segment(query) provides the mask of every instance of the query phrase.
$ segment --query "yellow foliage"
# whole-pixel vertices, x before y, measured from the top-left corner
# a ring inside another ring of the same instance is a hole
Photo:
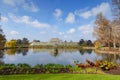
[[[101,47],[101,43],[98,41],[96,41],[94,45],[95,47],[95,49],[99,49]]]
[[[5,43],[5,46],[11,48],[12,47],[16,47],[16,40],[12,40],[10,41]]]

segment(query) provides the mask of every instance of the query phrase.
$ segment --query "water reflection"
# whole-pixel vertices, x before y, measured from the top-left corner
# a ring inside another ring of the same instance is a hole
[[[74,64],[74,60],[78,60],[80,63],[84,63],[86,62],[86,58],[87,59],[94,62],[96,60],[104,60],[113,61],[117,63],[120,63],[120,55],[116,54],[102,54],[96,53],[92,50],[87,50],[79,49],[81,50],[73,49],[58,49],[57,51],[54,49],[34,49],[23,48],[19,49],[8,49],[4,51],[6,52],[2,52],[0,55],[0,63],[4,62],[5,63],[11,63],[15,64],[22,63],[26,63],[30,65],[42,64],[53,63],[58,64],[62,64],[64,65],[69,64],[73,65]]]
[[[16,50],[16,51],[17,54],[21,54],[21,52],[23,56],[27,55],[28,51],[28,48],[20,48]]]
[[[4,50],[0,50],[0,64],[4,64],[3,58],[4,56]]]
[[[103,60],[105,60],[116,63],[120,63],[120,54],[110,54],[102,53]]]
[[[34,48],[30,50],[34,53],[38,53],[43,52],[44,53],[45,52],[49,53],[53,56],[55,57],[59,56],[59,54],[65,53],[69,53],[67,52],[72,53],[77,53],[75,52],[79,50],[75,49],[57,49],[57,52],[56,49],[36,49]]]
[[[5,53],[11,56],[12,55],[18,54],[22,54],[23,56],[27,55],[28,49],[29,48],[20,48],[16,49],[7,49],[6,48]]]
[[[52,49],[50,52],[52,56],[56,57],[59,56],[60,52],[59,53],[58,49]]]
[[[4,51],[6,52],[5,53],[9,55],[15,55],[16,51],[16,49],[8,49]]]
[[[3,58],[4,54],[4,50],[0,50],[0,58]]]
[[[91,54],[92,52],[92,50],[90,49],[79,49],[79,53],[82,55],[84,55],[86,53]]]

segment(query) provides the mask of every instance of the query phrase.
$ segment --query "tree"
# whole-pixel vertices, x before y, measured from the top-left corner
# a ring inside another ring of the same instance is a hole
[[[4,33],[3,35],[3,30],[1,28],[1,24],[0,26],[0,49],[2,49],[5,45],[6,39]],[[0,14],[0,22],[1,20],[1,12]]]
[[[17,39],[16,42],[17,47],[25,47],[29,45],[29,40],[27,38],[23,38],[21,41],[21,39]],[[40,41],[38,40],[33,40],[38,42]]]
[[[67,40],[65,40],[64,43],[67,43]]]
[[[24,45],[28,45],[29,44],[29,40],[27,38],[23,38],[22,41],[23,46]]]
[[[120,30],[120,25],[119,27],[120,23],[119,25],[116,21],[113,21],[111,24],[112,28],[111,26],[112,31],[111,29],[111,35],[114,48],[116,48],[116,44],[119,36]]]
[[[77,43],[81,46],[85,43],[84,39],[82,39]]]
[[[119,39],[120,41],[120,34],[119,36],[120,32],[120,22],[117,20],[116,20],[111,23],[112,29],[112,35],[111,35],[113,43],[114,48],[116,48],[117,43],[120,43]]]
[[[22,40],[21,39],[17,39],[19,40],[16,40],[16,45],[19,46],[22,44]]]
[[[87,40],[86,43],[87,46],[92,46],[93,45],[91,40]]]
[[[5,43],[5,47],[10,48],[15,48],[16,46],[16,40],[12,40],[10,41]]]
[[[40,40],[33,40],[33,42],[40,42]]]
[[[112,24],[111,22],[112,27],[113,35],[112,33],[113,39],[112,37],[113,41],[114,48],[116,48],[117,43],[119,43],[120,44],[119,38],[120,40],[119,36],[120,38],[119,33],[120,35],[120,0],[112,0],[112,9],[113,19],[114,17]]]
[[[99,41],[95,41],[94,45],[95,47],[95,49],[99,49],[101,47],[101,43]]]
[[[103,43],[107,43],[110,49],[111,36],[112,32],[111,34],[112,30],[111,25],[110,26],[110,21],[103,16],[102,13],[99,13],[96,18],[95,22],[96,26],[95,25],[93,34],[97,39],[99,42]]]
[[[4,47],[6,40],[5,35],[3,35],[3,31],[0,26],[0,49]]]

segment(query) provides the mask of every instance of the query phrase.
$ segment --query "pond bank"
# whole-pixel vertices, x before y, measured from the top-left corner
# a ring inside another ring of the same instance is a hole
[[[81,49],[90,49],[94,50],[96,48],[94,47],[84,47]]]
[[[108,71],[103,71],[108,74],[120,75],[120,66],[118,66],[114,69],[112,69]]]
[[[67,65],[55,64],[51,64],[41,65],[43,64],[39,65],[39,64],[33,67],[32,67],[27,64],[20,64],[16,65],[12,64],[2,64],[4,65],[0,65],[0,75],[6,75],[21,74],[49,74],[53,73],[51,74],[61,73],[76,74],[81,74],[79,73],[84,74],[82,73],[87,74],[104,74],[104,71],[103,73],[100,69],[96,69],[95,67],[84,68],[82,68],[75,66]]]
[[[108,50],[110,51],[106,50],[97,50],[97,53],[110,54],[120,54],[120,51],[119,50],[115,51]]]

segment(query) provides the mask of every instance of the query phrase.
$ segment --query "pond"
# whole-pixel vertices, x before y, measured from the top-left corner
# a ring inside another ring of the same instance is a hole
[[[78,63],[86,63],[86,59],[87,59],[94,62],[97,60],[107,60],[112,61],[116,63],[120,63],[120,55],[112,54],[99,54],[94,52],[96,51],[92,50],[84,50],[80,49],[82,50],[72,49],[58,49],[58,52],[56,52],[52,49],[7,49],[6,51],[5,49],[3,53],[1,50],[0,55],[0,64],[5,64],[3,63],[9,64],[13,64],[26,63],[32,66],[36,65],[37,64],[49,64],[47,63],[61,64],[65,65],[69,64],[74,65],[74,61],[77,60],[80,62]]]

